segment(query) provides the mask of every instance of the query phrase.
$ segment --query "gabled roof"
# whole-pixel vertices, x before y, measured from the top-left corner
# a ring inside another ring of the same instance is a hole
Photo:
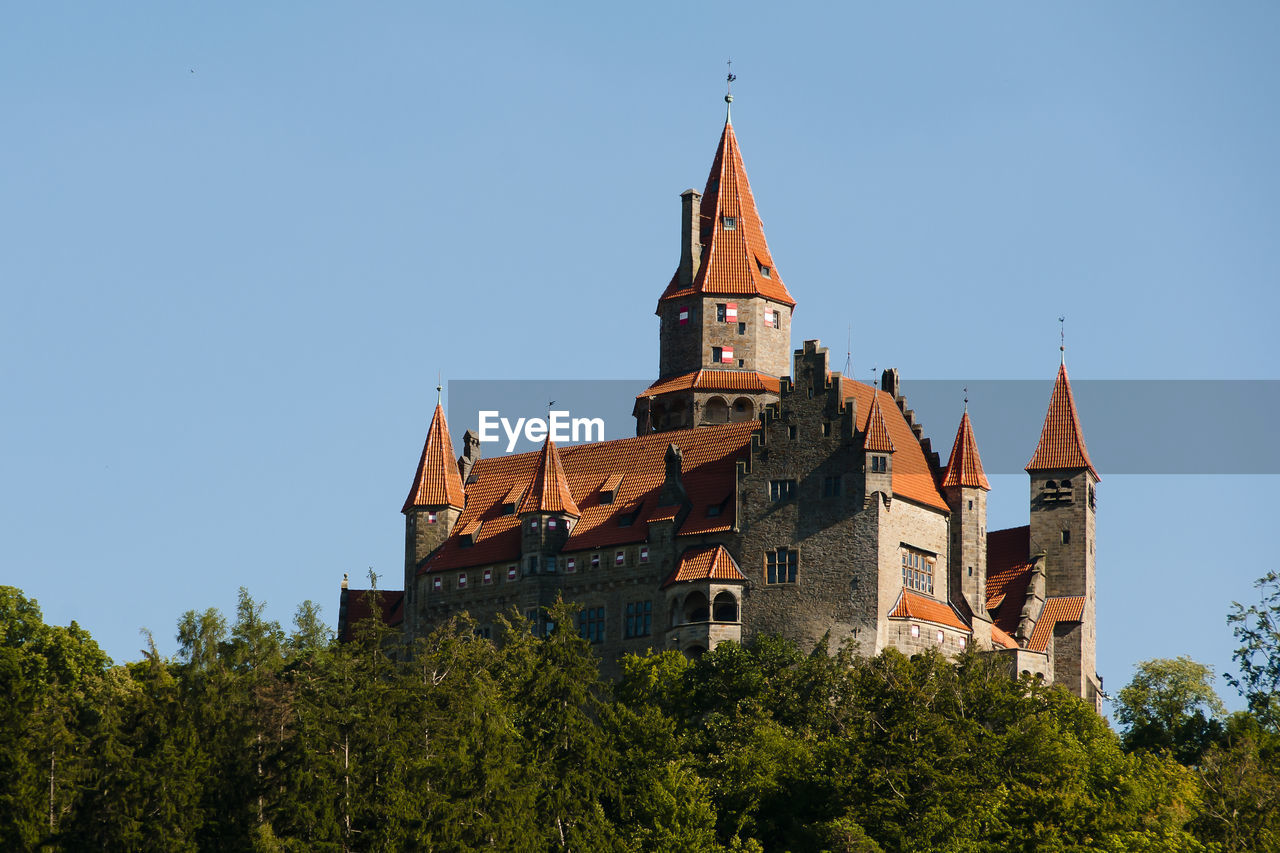
[[[665,478],[667,445],[674,443],[682,450],[682,479],[691,506],[676,533],[680,535],[715,533],[731,529],[735,521],[736,502],[724,500],[734,489],[737,462],[749,456],[750,437],[759,424],[754,421],[659,433],[633,438],[572,446],[557,450],[568,491],[581,514],[562,550],[569,552],[648,541],[648,524],[661,514],[676,517],[680,507],[658,508],[658,496]],[[502,501],[515,485],[530,483],[543,456],[538,452],[478,459],[470,474],[466,504],[450,536],[418,571],[433,572],[516,561],[520,558],[521,538],[518,515],[503,512]],[[599,487],[610,475],[625,474],[611,504],[600,504]],[[471,546],[464,546],[458,533],[483,520]],[[707,515],[708,506],[724,504],[720,515]],[[639,508],[638,514],[630,524],[622,524]]]
[[[1008,649],[1018,648],[1018,644],[1009,634],[1002,630],[997,625],[992,624],[991,630],[993,646],[996,646]]]
[[[402,508],[402,512],[407,513],[412,507],[438,507],[449,506],[460,508],[464,505],[464,490],[457,463],[453,450],[442,406],[437,403],[410,491]]]
[[[865,429],[864,449],[868,451],[892,453],[896,450],[888,430],[880,404],[878,393],[873,396],[870,411]]]
[[[1058,372],[1042,431],[1037,448],[1025,470],[1075,469],[1084,468],[1092,472],[1095,478],[1100,479],[1089,458],[1073,397],[1065,364],[1061,364]]]
[[[518,514],[533,513],[553,513],[579,517],[581,513],[570,492],[556,445],[548,436],[539,452],[539,460],[535,467],[533,480],[518,509]]]
[[[703,250],[697,274],[690,287],[681,287],[678,270],[659,302],[695,294],[761,296],[792,307],[796,304],[778,274],[769,251],[731,122],[726,122],[701,200],[700,217]]]
[[[888,615],[892,618],[912,619],[929,622],[969,633],[970,629],[960,617],[953,607],[946,603],[904,589],[894,607]]]
[[[948,511],[948,505],[937,487],[933,471],[914,433],[891,395],[864,383],[841,376],[840,392],[844,400],[855,400],[859,421],[865,412],[869,423],[873,398],[878,405],[894,449],[892,483],[894,494],[942,511]],[[858,425],[862,430],[867,426],[865,422]]]
[[[646,398],[673,391],[690,390],[765,392],[779,393],[781,381],[776,377],[753,371],[709,370],[704,369],[673,377],[657,380],[636,398]]]
[[[664,581],[660,587],[664,589],[673,584],[703,580],[746,581],[745,577],[728,551],[723,545],[716,545],[691,548],[685,551],[674,570]]]
[[[1032,569],[1030,557],[1030,526],[1019,527],[987,532],[987,554],[986,605],[994,624],[1009,635],[1016,633]]]
[[[1085,600],[1084,596],[1047,597],[1028,643],[1028,648],[1034,651],[1046,651],[1050,639],[1057,624],[1068,622],[1078,622],[1082,620]]]
[[[944,487],[952,486],[981,488],[990,491],[990,486],[983,469],[966,408],[959,426],[948,463],[940,485]]]

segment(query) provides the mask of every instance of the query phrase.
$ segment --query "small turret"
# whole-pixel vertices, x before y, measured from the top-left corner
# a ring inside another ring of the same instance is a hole
[[[532,482],[524,494],[517,511],[522,529],[522,549],[525,575],[555,573],[557,556],[562,548],[572,526],[581,516],[581,512],[571,493],[558,450],[549,436],[542,446]]]
[[[893,494],[892,482],[894,445],[890,437],[881,407],[880,398],[880,391],[874,393],[864,434],[865,472],[865,493],[869,498],[874,492],[879,492],[886,497],[891,499]]]
[[[940,484],[951,511],[948,521],[949,533],[949,593],[953,601],[972,616],[974,642],[982,649],[990,644],[990,618],[986,609],[986,497],[990,486],[983,469],[967,408],[967,401],[949,459]]]

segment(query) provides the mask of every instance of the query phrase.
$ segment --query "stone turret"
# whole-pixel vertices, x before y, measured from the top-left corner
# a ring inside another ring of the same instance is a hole
[[[970,614],[975,645],[982,650],[990,647],[991,621],[986,608],[986,577],[987,525],[986,500],[990,485],[984,472],[966,405],[947,466],[943,474],[940,485],[951,511],[949,519],[948,583],[950,599]]]
[[[581,512],[570,491],[557,448],[549,436],[542,446],[532,482],[525,492],[517,510],[522,532],[522,553],[523,571],[524,575],[556,574],[558,556],[574,523],[581,517]]]
[[[893,494],[893,457],[895,450],[880,404],[880,392],[876,392],[873,397],[863,440],[865,485],[864,493],[870,498],[877,491],[890,500]]]

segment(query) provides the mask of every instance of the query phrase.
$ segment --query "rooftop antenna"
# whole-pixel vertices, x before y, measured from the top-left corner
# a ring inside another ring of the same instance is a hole
[[[1058,318],[1060,325],[1060,360],[1061,365],[1065,366],[1065,316],[1063,315]]]
[[[726,110],[726,120],[729,121],[731,116],[731,105],[733,101],[733,97],[731,89],[732,83],[737,79],[736,75],[732,72],[732,62],[731,58],[727,61],[728,71],[726,79],[727,85],[724,99],[727,105]]]
[[[846,360],[843,371],[845,375],[852,376],[851,372],[852,368],[851,355],[851,322],[848,326],[847,335],[847,347]]]

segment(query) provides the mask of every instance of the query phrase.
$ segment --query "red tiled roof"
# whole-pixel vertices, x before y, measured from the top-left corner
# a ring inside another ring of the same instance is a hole
[[[937,487],[932,469],[917,439],[891,395],[848,377],[841,377],[841,393],[845,400],[855,399],[859,418],[865,411],[869,422],[873,396],[880,407],[883,420],[894,448],[892,483],[894,493],[930,507],[948,511],[948,505]]]
[[[673,391],[693,389],[698,390],[721,391],[769,392],[778,393],[780,389],[779,378],[752,371],[710,370],[700,370],[674,377],[658,380],[642,393],[638,394],[636,398],[645,398]]]
[[[1046,650],[1054,629],[1059,622],[1078,622],[1082,619],[1085,600],[1084,596],[1070,596],[1068,597],[1051,597],[1046,600],[1028,643],[1028,649],[1041,652]]]
[[[1085,468],[1092,472],[1096,478],[1100,479],[1090,460],[1082,433],[1065,364],[1059,369],[1037,449],[1026,467],[1027,471],[1054,469],[1066,469]]]
[[[1032,565],[1030,559],[1030,525],[987,532],[987,576],[986,580],[987,608],[995,624],[1006,633],[1011,635],[1016,633],[1030,578]]]
[[[683,450],[682,481],[693,507],[678,532],[682,535],[731,529],[735,519],[735,502],[724,500],[734,489],[737,461],[748,458],[750,437],[759,424],[754,420],[567,447],[557,451],[570,497],[580,510],[563,550],[570,551],[647,541],[649,521],[675,509],[657,508],[658,496],[665,478],[665,453],[671,443]],[[513,486],[531,482],[541,459],[541,452],[479,459],[472,469],[465,506],[452,533],[420,570],[437,571],[513,561],[520,557],[521,538],[517,516],[503,513],[501,502]],[[625,474],[612,504],[600,504],[598,487],[610,474]],[[458,532],[483,519],[483,526],[470,547],[463,547]],[[720,516],[707,517],[706,507],[725,502]],[[640,512],[627,527],[621,524],[637,506]]]
[[[984,473],[968,414],[966,409],[962,418],[945,472],[940,486],[978,487],[990,491],[990,485]]]
[[[1007,633],[994,624],[992,624],[991,630],[993,646],[997,646],[1005,648],[1018,648],[1017,642]]]
[[[351,638],[351,632],[358,623],[371,617],[376,611],[386,626],[395,627],[403,623],[403,591],[379,590],[346,589],[345,594],[346,611],[340,625],[339,640],[345,642]]]
[[[437,403],[411,489],[401,510],[406,513],[413,507],[451,506],[459,508],[463,506],[463,486],[450,438],[442,406]]]
[[[904,589],[893,609],[889,614],[889,618],[907,618],[930,622],[966,632],[971,630],[949,604]]]
[[[725,547],[720,545],[691,548],[685,551],[676,567],[661,585],[664,589],[672,584],[692,581],[707,580],[746,581],[746,579]]]
[[[888,431],[880,405],[878,392],[873,397],[870,411],[865,429],[864,449],[867,451],[893,453],[895,448]]]
[[[563,514],[578,517],[581,513],[571,494],[567,484],[560,457],[554,442],[548,436],[539,452],[539,459],[535,469],[533,481],[518,509],[519,514],[534,512]]]
[[[723,294],[761,296],[792,307],[796,304],[781,279],[771,257],[732,125],[727,120],[702,197],[700,212],[700,228],[710,236],[701,239],[704,246],[698,273],[690,287],[680,287],[678,271],[659,301],[697,294]],[[725,217],[733,219],[733,227],[726,227]]]

